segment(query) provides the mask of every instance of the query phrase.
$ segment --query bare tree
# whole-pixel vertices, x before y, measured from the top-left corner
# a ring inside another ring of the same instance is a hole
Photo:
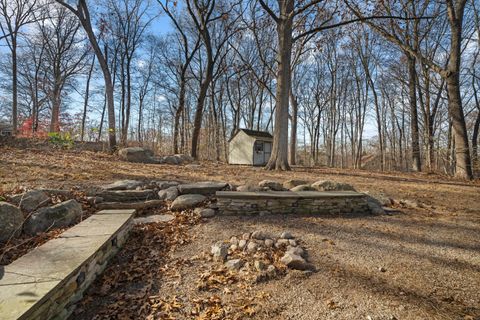
[[[101,49],[98,43],[97,38],[93,30],[90,13],[86,0],[78,0],[76,8],[68,4],[62,0],[55,0],[59,3],[67,8],[77,16],[87,35],[91,45],[94,51],[103,73],[105,84],[105,90],[107,103],[109,128],[108,132],[109,140],[109,146],[112,151],[116,148],[115,116],[114,97],[113,93],[114,89],[109,66]]]
[[[3,19],[0,22],[0,29],[2,33],[1,39],[5,40],[10,51],[11,57],[12,87],[12,117],[13,133],[15,136],[18,126],[18,71],[17,61],[18,39],[21,29],[26,25],[35,22],[35,12],[37,5],[37,0],[0,0],[0,17]]]

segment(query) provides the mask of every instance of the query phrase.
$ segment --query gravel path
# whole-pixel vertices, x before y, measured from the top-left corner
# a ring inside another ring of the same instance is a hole
[[[231,236],[255,230],[266,230],[275,234],[287,229],[301,239],[309,254],[309,260],[316,266],[318,271],[308,276],[301,272],[291,271],[283,278],[256,285],[255,290],[268,292],[270,296],[261,309],[252,319],[457,319],[480,319],[480,228],[479,221],[465,215],[452,218],[437,216],[426,216],[419,213],[410,212],[389,216],[342,218],[283,216],[247,217],[217,217],[194,227],[192,231],[195,240],[175,253],[176,258],[187,258],[201,251],[208,251],[211,244],[218,240],[227,239]],[[167,295],[171,293],[194,292],[192,275],[197,273],[198,265],[183,266],[180,272],[183,280],[173,286],[165,285],[160,292]]]

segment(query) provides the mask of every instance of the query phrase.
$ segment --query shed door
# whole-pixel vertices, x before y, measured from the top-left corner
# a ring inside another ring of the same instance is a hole
[[[264,142],[262,141],[255,141],[254,145],[253,156],[253,165],[263,165],[264,163]]]
[[[271,151],[272,143],[270,142],[264,142],[264,164],[266,164],[269,160],[271,155]]]

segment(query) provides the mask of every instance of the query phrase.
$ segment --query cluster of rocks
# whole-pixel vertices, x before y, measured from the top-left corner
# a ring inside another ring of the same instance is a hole
[[[261,181],[256,185],[248,184],[237,187],[237,191],[245,192],[266,191],[291,191],[295,192],[304,191],[355,191],[354,187],[348,184],[329,180],[321,180],[313,183],[309,183],[303,180],[291,179],[292,180],[287,180],[282,183],[277,181],[269,180],[265,180]]]
[[[12,196],[8,200],[12,203],[4,202],[0,202],[0,242],[8,241],[12,237],[16,237],[20,235],[22,231],[29,235],[35,235],[53,228],[69,226],[81,217],[83,211],[80,203],[73,199],[53,204],[49,193],[68,193],[68,191],[60,190],[31,190],[24,193]]]
[[[154,181],[146,182],[134,180],[120,180],[104,186],[88,199],[103,208],[107,208],[111,205],[120,208],[127,207],[121,203],[140,201],[144,204],[161,204],[165,201],[171,202],[170,207],[171,210],[182,210],[195,208],[203,203],[216,193],[216,191],[227,190],[232,190],[234,187],[224,182],[207,181],[203,182],[188,183],[184,183],[177,181]],[[212,208],[197,208],[196,212],[202,216],[207,217],[215,215],[215,208],[212,204]]]
[[[227,269],[247,273],[252,271],[257,273],[257,279],[263,279],[273,277],[286,268],[301,270],[313,270],[316,268],[306,260],[307,256],[306,252],[300,245],[298,239],[295,239],[291,233],[287,231],[281,233],[279,237],[275,237],[263,231],[254,231],[256,232],[231,237],[229,241],[220,241],[211,246],[210,254],[214,261],[223,263]]]
[[[118,154],[121,159],[125,161],[131,162],[142,163],[147,163],[166,164],[179,165],[193,162],[194,160],[191,156],[184,154],[179,154],[171,155],[160,157],[155,157],[153,152],[150,149],[138,147],[130,147],[126,148],[123,148],[119,150]]]

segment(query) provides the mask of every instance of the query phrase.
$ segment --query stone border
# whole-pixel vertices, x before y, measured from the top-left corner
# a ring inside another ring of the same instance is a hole
[[[105,210],[99,212],[64,232],[60,237],[51,240],[41,246],[36,248],[5,267],[3,276],[0,280],[0,319],[65,319],[73,312],[75,305],[82,297],[85,291],[97,276],[101,274],[107,265],[109,259],[113,257],[124,243],[133,224],[133,216],[136,210]]]
[[[221,215],[286,214],[318,214],[337,215],[370,214],[372,213],[367,201],[367,195],[351,191],[324,192],[312,191],[293,192],[289,191],[251,192],[236,192],[222,191],[216,193],[218,210]]]

